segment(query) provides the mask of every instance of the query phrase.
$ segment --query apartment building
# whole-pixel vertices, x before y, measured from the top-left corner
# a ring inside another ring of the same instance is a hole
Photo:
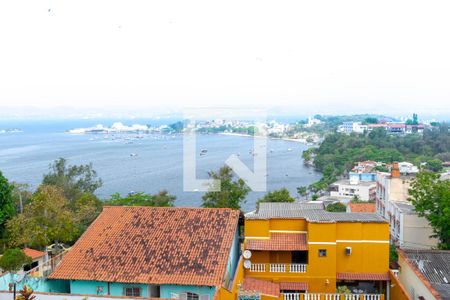
[[[257,210],[245,215],[244,266],[244,276],[243,291],[252,290],[271,297],[287,300],[312,299],[341,299],[337,290],[348,289],[352,293],[344,299],[359,299],[365,295],[363,299],[383,299],[388,296],[389,264],[389,225],[384,219],[373,213],[333,213],[325,211],[321,203],[260,203]]]

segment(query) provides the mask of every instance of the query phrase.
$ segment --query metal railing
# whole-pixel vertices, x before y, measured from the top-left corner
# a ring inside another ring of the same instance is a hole
[[[250,272],[263,273],[265,273],[268,269],[268,272],[273,273],[306,273],[307,269],[307,265],[305,264],[285,264],[279,263],[275,264],[253,263],[252,263],[250,267]]]
[[[62,260],[64,256],[68,251],[69,250],[66,250],[61,253],[53,257],[46,261],[41,265],[40,265],[28,271],[24,274],[32,277],[45,277],[49,276],[60,263]]]
[[[384,300],[384,295],[380,294],[349,294],[327,293],[283,293],[283,300]]]

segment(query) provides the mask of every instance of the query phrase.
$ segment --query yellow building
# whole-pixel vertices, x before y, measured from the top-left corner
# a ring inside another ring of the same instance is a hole
[[[244,277],[241,291],[256,291],[263,295],[287,300],[310,299],[376,299],[383,299],[389,294],[389,225],[384,219],[373,213],[335,213],[324,211],[322,203],[261,203],[256,211],[246,214],[245,218],[244,263]],[[337,295],[337,288],[341,291],[347,288],[355,295]]]

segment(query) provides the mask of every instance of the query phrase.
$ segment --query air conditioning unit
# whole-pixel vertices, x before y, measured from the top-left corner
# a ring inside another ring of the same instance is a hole
[[[350,247],[346,247],[345,249],[345,253],[347,256],[351,255],[352,251],[352,248]]]

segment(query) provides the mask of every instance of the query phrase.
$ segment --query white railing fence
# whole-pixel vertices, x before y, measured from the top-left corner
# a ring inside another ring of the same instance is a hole
[[[285,273],[286,271],[286,265],[284,264],[270,264],[270,272],[277,273]]]
[[[290,264],[289,267],[289,272],[294,273],[306,273],[306,269],[307,265],[305,264]]]
[[[265,264],[251,264],[250,271],[253,272],[264,272],[266,271]]]
[[[326,293],[283,293],[283,300],[382,300],[384,299],[381,294],[348,294]]]

